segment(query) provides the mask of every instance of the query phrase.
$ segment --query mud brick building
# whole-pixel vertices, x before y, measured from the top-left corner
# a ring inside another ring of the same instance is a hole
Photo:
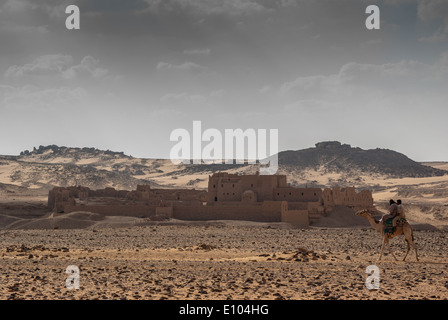
[[[354,187],[344,188],[299,188],[288,186],[286,175],[239,175],[220,172],[209,176],[208,190],[182,189],[154,189],[147,185],[139,185],[136,190],[130,191],[111,188],[95,190],[80,186],[64,188],[56,187],[49,192],[48,205],[54,212],[60,214],[78,211],[92,212],[104,215],[123,215],[154,218],[161,217],[185,220],[244,220],[266,222],[287,222],[302,226],[308,226],[310,222],[328,214],[337,206],[343,206],[357,209],[373,207],[373,200],[371,192],[367,190],[357,192]]]

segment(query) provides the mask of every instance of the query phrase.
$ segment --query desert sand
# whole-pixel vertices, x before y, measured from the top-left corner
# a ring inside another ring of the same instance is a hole
[[[173,220],[159,221],[128,217],[103,217],[90,213],[80,212],[54,218],[47,214],[41,217],[25,218],[27,210],[22,212],[22,224],[0,230],[0,299],[77,300],[107,299],[128,300],[217,300],[296,300],[300,299],[317,300],[424,299],[439,300],[448,298],[448,281],[447,232],[414,224],[416,241],[418,245],[420,261],[416,262],[414,252],[410,252],[406,262],[395,261],[391,255],[384,256],[382,262],[377,262],[381,243],[380,236],[362,218],[353,216],[328,216],[309,228],[301,229],[285,223],[264,223],[237,221],[219,221],[189,222]],[[366,289],[366,268],[370,265],[378,265],[380,272],[380,290]],[[65,269],[71,265],[79,267],[80,289],[67,289]],[[404,238],[391,239],[393,251],[400,260],[405,254]]]
[[[189,222],[172,220],[159,221],[130,217],[104,217],[90,212],[75,212],[58,216],[52,214],[45,205],[47,193],[40,190],[4,182],[0,189],[0,299],[77,300],[108,299],[125,300],[218,300],[301,300],[382,300],[415,299],[446,300],[448,296],[448,259],[447,252],[448,214],[447,177],[392,179],[361,177],[366,184],[382,186],[372,191],[378,209],[385,212],[387,199],[400,197],[407,206],[407,217],[414,230],[420,261],[416,262],[414,252],[410,252],[405,262],[395,261],[391,255],[384,256],[382,262],[377,262],[381,246],[381,238],[364,219],[345,212],[334,212],[305,229],[282,223],[263,223],[236,221],[215,221]],[[380,271],[380,290],[366,289],[366,268],[370,265],[377,265]],[[66,289],[67,268],[70,264],[79,267],[80,289]],[[404,238],[391,239],[392,250],[400,260],[405,254]],[[339,177],[322,176],[318,171],[313,177],[323,183]],[[188,181],[187,176],[172,180],[182,185]]]

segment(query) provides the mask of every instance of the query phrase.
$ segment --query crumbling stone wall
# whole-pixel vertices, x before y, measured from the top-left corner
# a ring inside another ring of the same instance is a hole
[[[81,186],[64,188],[57,187],[49,192],[48,205],[51,209],[57,212],[89,211],[107,215],[120,215],[151,216],[158,214],[185,220],[199,220],[222,219],[264,221],[294,221],[298,223],[305,223],[304,212],[308,212],[309,218],[317,219],[329,213],[336,206],[340,205],[355,208],[373,208],[373,199],[372,194],[368,189],[357,193],[354,187],[342,188],[336,187],[323,189],[317,188],[296,188],[288,186],[285,175],[238,175],[219,172],[209,177],[209,191],[190,189],[154,189],[147,185],[139,185],[134,191],[118,190],[111,188],[92,190]]]

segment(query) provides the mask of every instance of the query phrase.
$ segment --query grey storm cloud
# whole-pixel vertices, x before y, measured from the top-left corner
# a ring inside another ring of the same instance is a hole
[[[317,137],[329,137],[351,143],[364,140],[379,147],[389,147],[391,142],[385,133],[363,131],[361,125],[368,118],[382,130],[397,125],[406,153],[417,158],[448,158],[448,151],[438,148],[447,132],[441,121],[447,116],[448,36],[447,0],[427,0],[201,0],[0,0],[0,134],[5,135],[19,126],[24,128],[53,119],[74,119],[59,135],[66,146],[75,143],[84,146],[97,145],[139,156],[166,156],[169,152],[169,132],[178,127],[190,128],[192,120],[202,120],[208,127],[247,128],[278,128],[284,148],[295,149],[315,144]],[[42,130],[29,134],[22,132],[22,140],[7,141],[0,145],[0,153],[18,153],[33,146],[55,142]],[[377,3],[381,10],[381,30],[370,31],[365,28],[366,6]],[[81,13],[81,30],[70,31],[65,28],[65,7],[73,4],[79,6]],[[429,142],[415,149],[409,141],[416,138]],[[397,123],[385,114],[403,117],[407,123]],[[436,129],[443,134],[430,135]],[[26,118],[20,118],[26,108]]]
[[[109,70],[99,67],[99,61],[90,56],[84,57],[77,65],[74,61],[73,57],[69,55],[57,54],[47,55],[40,56],[30,63],[25,64],[20,66],[16,65],[9,67],[4,76],[8,78],[33,77],[56,77],[58,81],[60,78],[67,79],[71,79],[84,76],[99,78],[107,75],[108,71]]]

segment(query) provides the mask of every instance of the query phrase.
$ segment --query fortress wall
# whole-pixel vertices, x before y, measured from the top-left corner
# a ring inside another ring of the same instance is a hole
[[[207,191],[208,189],[207,198],[207,203],[213,203],[215,200],[215,196],[216,198],[218,190],[217,188],[218,182],[218,178],[213,175],[214,176],[209,176],[208,186]]]
[[[288,203],[285,201],[264,201],[262,204],[262,210],[267,211],[279,211],[279,212],[288,210]]]
[[[286,175],[281,175],[277,176],[277,187],[282,188],[288,187],[287,180],[287,179]]]
[[[151,189],[150,185],[137,185],[136,191],[143,192],[150,192],[151,190]]]
[[[271,222],[277,222],[281,221],[281,211],[277,209],[261,208],[261,211],[259,206],[249,206],[245,207],[223,207],[216,213],[219,218],[222,219],[241,220]]]
[[[357,194],[354,187],[344,188],[335,187],[332,189],[328,189],[328,188],[323,191],[322,198],[326,207],[332,207],[336,205],[339,205],[355,207],[369,207],[373,206],[373,200],[372,193],[368,190],[363,190],[358,193]]]
[[[335,205],[354,205],[355,203],[355,199],[357,198],[357,194],[355,190],[355,188],[351,187],[344,188],[334,187],[333,190],[333,201]]]
[[[307,188],[294,188],[287,185],[286,176],[280,175],[254,175],[242,176],[225,173],[218,173],[209,177],[209,191],[189,189],[151,189],[149,185],[139,185],[135,191],[116,190],[112,187],[94,191],[83,187],[55,188],[49,192],[48,201],[49,208],[67,212],[79,211],[89,211],[107,215],[123,215],[147,217],[159,214],[186,220],[211,220],[222,219],[264,221],[281,221],[284,214],[284,219],[304,223],[300,218],[306,210],[309,218],[322,216],[331,211],[335,205],[364,208],[373,206],[373,198],[369,189],[357,193],[354,187],[344,188],[334,187],[333,189]],[[75,205],[75,199],[83,200],[81,204]],[[203,205],[203,201],[207,201],[207,205]]]
[[[368,190],[363,190],[358,194],[359,200],[359,201],[358,205],[364,207],[372,207],[373,205],[373,198],[372,193]]]
[[[257,202],[268,201],[272,201],[273,197],[272,190],[277,187],[286,187],[286,176],[268,175],[252,175],[242,176],[224,173],[219,173],[209,176],[207,202],[215,202],[215,198],[218,201],[241,201],[242,194],[247,190],[251,190],[257,194]]]
[[[323,215],[325,213],[325,209],[323,205],[322,206],[320,202],[307,202],[307,208],[308,212],[313,213],[319,214]]]
[[[156,207],[155,212],[156,215],[159,215],[164,216],[168,218],[173,218],[173,207]]]
[[[322,193],[322,199],[326,207],[330,206],[334,206],[333,191],[332,189],[326,188],[325,188]]]
[[[293,202],[306,201],[317,201],[322,198],[322,190],[319,188],[301,188],[288,187],[284,188],[273,188],[273,200],[278,201],[289,201]]]
[[[226,182],[222,181],[221,181],[219,185],[215,186],[217,187],[217,191],[215,195],[218,199],[218,201],[241,201],[241,197],[243,192],[241,183],[233,181]]]
[[[274,200],[273,197],[273,189],[278,186],[278,176],[256,176],[254,177],[258,177],[261,184],[261,185],[257,186],[257,189],[256,189],[258,197],[258,201],[270,201]],[[255,183],[258,181],[254,181]]]
[[[54,189],[49,191],[47,205],[49,209],[54,209],[55,205],[55,191]]]
[[[117,198],[120,198],[125,199],[130,192],[131,191],[123,190],[117,190],[115,195],[116,195]],[[90,194],[87,196],[90,197]]]
[[[308,208],[308,203],[306,202],[289,202],[288,200],[288,210],[307,210]]]
[[[277,222],[281,221],[281,203],[274,204],[258,204],[241,206],[241,205],[210,206],[186,207],[174,205],[173,209],[173,217],[177,219],[186,220],[239,220],[254,221]]]
[[[64,205],[64,213],[68,213],[72,212],[81,211],[96,213],[101,214],[107,216],[125,216],[148,217],[156,215],[156,206],[138,205],[128,205],[124,206],[116,205],[90,205],[82,206],[68,205]]]
[[[196,207],[191,206],[187,207],[177,205],[173,205],[173,213],[172,217],[176,219],[185,220],[217,220],[213,215],[214,207],[210,206],[194,206]]]
[[[150,196],[150,198],[154,198],[166,200],[190,201],[200,200],[201,201],[206,201],[207,195],[207,191],[203,190],[175,189],[152,189]]]
[[[183,220],[241,220],[271,222],[278,222],[282,221],[282,213],[287,211],[287,202],[276,202],[272,201],[261,204],[243,206],[239,205],[211,206],[196,205],[184,206],[178,203],[167,207],[161,207],[153,205],[80,205],[64,205],[64,213],[82,211],[96,213],[108,216],[125,216],[148,217],[156,215],[164,215],[168,217]]]
[[[203,206],[204,204],[205,203],[197,200],[187,201],[168,201],[162,200],[157,203],[158,206],[168,206],[166,207],[175,206],[181,206],[188,207],[193,206],[191,207]]]
[[[89,190],[89,197],[116,197],[117,195],[117,190],[116,190],[113,188],[107,187],[109,188],[94,190]]]

